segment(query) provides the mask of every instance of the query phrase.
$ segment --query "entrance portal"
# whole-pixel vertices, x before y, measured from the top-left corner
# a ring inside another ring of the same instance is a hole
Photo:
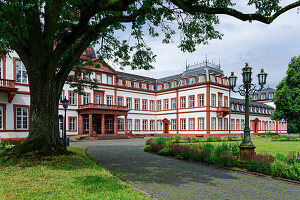
[[[99,119],[95,119],[94,124],[95,129],[94,127],[94,129],[97,134],[101,134],[101,120]]]
[[[163,118],[163,133],[165,134],[169,134],[169,120],[165,118],[164,120]]]

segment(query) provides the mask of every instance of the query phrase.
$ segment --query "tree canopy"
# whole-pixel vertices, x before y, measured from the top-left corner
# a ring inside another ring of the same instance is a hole
[[[109,60],[121,66],[129,66],[133,69],[152,69],[152,63],[155,59],[155,55],[147,45],[144,40],[146,32],[152,37],[158,37],[161,33],[163,36],[162,43],[168,43],[172,41],[172,37],[178,30],[180,34],[180,42],[178,46],[182,51],[193,52],[198,44],[205,44],[212,39],[221,39],[222,35],[214,26],[220,22],[217,14],[228,15],[244,21],[259,21],[266,24],[270,24],[280,15],[300,5],[300,0],[296,1],[283,7],[279,6],[280,0],[249,0],[247,6],[254,8],[256,12],[250,13],[244,13],[238,10],[233,0],[29,0],[0,0],[0,49],[3,54],[16,51],[27,69],[30,91],[30,133],[22,151],[45,150],[44,153],[56,151],[60,145],[58,130],[58,101],[64,84],[70,72],[79,61],[80,56],[90,45],[99,44],[100,59],[104,62]],[[116,32],[125,30],[129,26],[131,31],[127,40],[121,40],[117,37]]]
[[[286,76],[277,86],[277,90],[274,97],[273,101],[276,106],[276,108],[272,116],[272,119],[281,120],[285,120],[293,126],[291,128],[295,131],[300,129],[300,72],[300,56],[296,57],[293,57],[290,62],[287,69]]]

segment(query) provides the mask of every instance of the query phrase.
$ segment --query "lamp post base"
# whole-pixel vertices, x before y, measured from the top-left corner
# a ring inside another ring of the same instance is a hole
[[[256,147],[252,144],[254,143],[247,144],[243,144],[243,143],[239,146],[240,150],[240,159],[241,161],[245,161],[248,162],[254,155],[255,154],[254,150]]]

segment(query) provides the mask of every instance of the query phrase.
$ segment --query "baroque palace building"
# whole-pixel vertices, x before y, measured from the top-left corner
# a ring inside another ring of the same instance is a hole
[[[83,70],[91,69],[93,73],[88,78],[97,80],[98,89],[85,89],[85,95],[77,95],[68,83],[64,85],[62,96],[69,100],[69,106],[67,110],[67,135],[107,136],[146,135],[155,135],[208,136],[219,136],[240,135],[244,127],[244,100],[231,97],[227,79],[219,65],[205,61],[205,62],[187,66],[183,73],[159,79],[155,79],[117,71],[110,66],[97,68],[89,66],[82,66]],[[24,64],[15,52],[8,57],[1,57],[0,70],[0,138],[22,138],[27,136],[29,131],[30,94],[26,70]],[[251,134],[263,133],[269,131],[280,133],[287,133],[287,123],[282,121],[274,121],[269,118],[274,108],[270,100],[274,94],[274,89],[267,88],[254,95],[250,103],[250,124]],[[82,59],[91,59],[95,64],[100,63],[92,47],[82,54]],[[59,108],[60,129],[63,129],[64,109],[60,103]]]

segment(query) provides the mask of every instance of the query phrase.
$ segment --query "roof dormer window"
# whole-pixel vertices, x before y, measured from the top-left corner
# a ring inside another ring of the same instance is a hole
[[[266,94],[264,93],[261,94],[261,99],[265,99],[266,98]]]
[[[171,82],[171,87],[174,88],[176,87],[176,81],[175,80]]]
[[[135,81],[134,84],[134,88],[139,88],[139,82]]]
[[[152,84],[150,84],[149,87],[150,90],[154,90],[154,85]]]
[[[194,84],[195,82],[195,76],[194,78],[193,76],[189,78],[189,84]]]
[[[131,81],[130,80],[126,80],[126,85],[127,87],[131,87]]]
[[[169,84],[170,83],[166,82],[164,84],[164,89],[169,89]]]
[[[157,90],[162,90],[162,84],[158,84],[157,86]]]
[[[269,97],[271,100],[274,96],[274,93],[272,92],[269,93]]]
[[[122,79],[118,79],[118,85],[121,86],[123,85],[123,80]]]

